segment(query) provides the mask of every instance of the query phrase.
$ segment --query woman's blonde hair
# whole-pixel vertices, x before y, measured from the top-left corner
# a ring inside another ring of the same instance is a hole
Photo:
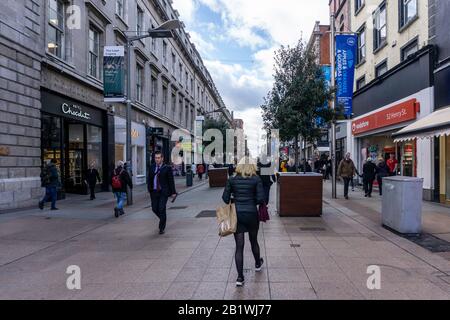
[[[237,166],[235,172],[236,170],[237,175],[239,175],[245,178],[256,176],[257,167],[255,161],[248,157],[245,157],[240,160],[238,165]]]

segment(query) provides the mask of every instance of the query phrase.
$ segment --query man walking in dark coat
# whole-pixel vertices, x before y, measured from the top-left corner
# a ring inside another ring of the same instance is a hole
[[[57,193],[57,189],[60,185],[58,171],[56,167],[56,159],[51,159],[47,165],[43,169],[41,175],[41,179],[42,187],[45,187],[45,195],[43,199],[39,203],[39,207],[42,211],[44,208],[44,203],[50,201],[51,203],[51,210],[59,210],[56,207]]]
[[[90,168],[86,171],[86,181],[89,187],[90,191],[90,200],[94,200],[95,198],[95,187],[97,183],[98,182],[96,181],[101,182],[100,176],[98,171],[95,167],[95,163],[94,161],[90,164]]]
[[[376,169],[376,165],[373,163],[371,158],[368,158],[366,162],[363,166],[363,186],[364,184],[365,197],[371,197],[373,185],[374,179],[375,181]]]
[[[150,194],[152,206],[152,210],[160,220],[159,225],[159,233],[164,235],[166,224],[166,206],[169,197],[176,198],[176,193],[173,172],[171,167],[163,163],[163,157],[161,153],[157,151],[155,154],[155,163],[151,165],[149,176],[147,183],[147,187]]]

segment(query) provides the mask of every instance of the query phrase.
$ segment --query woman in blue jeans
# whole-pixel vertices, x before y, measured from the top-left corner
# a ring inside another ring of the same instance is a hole
[[[112,189],[116,199],[117,204],[114,209],[114,213],[116,218],[125,213],[123,209],[124,202],[127,197],[127,185],[131,189],[133,188],[132,181],[128,172],[124,167],[124,161],[119,161],[116,168],[113,171],[111,175],[111,183]]]

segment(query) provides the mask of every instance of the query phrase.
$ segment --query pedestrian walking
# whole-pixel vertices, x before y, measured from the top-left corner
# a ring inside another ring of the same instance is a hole
[[[355,166],[352,160],[351,159],[351,154],[347,153],[345,157],[339,164],[337,172],[337,176],[342,178],[344,181],[344,196],[348,201],[348,191],[350,182],[353,178],[355,176],[356,170]]]
[[[131,190],[133,187],[132,180],[129,174],[124,165],[124,161],[118,161],[116,168],[113,171],[111,175],[111,179],[110,183],[112,187],[112,190],[116,199],[116,205],[114,209],[114,214],[117,219],[121,215],[125,214],[123,209],[124,203],[127,197],[127,185]]]
[[[250,162],[249,157],[243,157],[237,166],[236,171],[236,175],[228,180],[222,196],[223,201],[228,205],[232,200],[235,204],[237,216],[237,228],[234,236],[236,244],[235,260],[238,276],[236,283],[237,286],[242,286],[245,282],[243,271],[244,256],[243,258],[245,238],[245,233],[249,233],[249,239],[251,244],[251,248],[255,261],[255,269],[257,272],[261,271],[264,261],[260,255],[260,248],[257,239],[259,227],[259,221],[258,217],[257,204],[265,204],[263,185],[261,180],[256,173],[256,165]]]
[[[197,167],[197,172],[199,180],[202,180],[204,172],[205,172],[205,166],[202,164],[198,164]]]
[[[371,158],[369,157],[366,161],[363,166],[363,183],[365,195],[365,197],[371,197],[373,187],[373,183],[375,179],[376,173],[376,165],[373,163]]]
[[[377,180],[379,188],[379,193],[381,197],[382,195],[382,184],[383,178],[384,178],[390,175],[390,170],[383,158],[379,158],[379,160],[376,168],[376,172]]]
[[[166,215],[166,207],[169,196],[175,199],[177,195],[175,187],[173,171],[171,167],[164,164],[164,159],[161,153],[157,151],[155,154],[155,163],[150,168],[149,177],[147,183],[148,192],[150,193],[152,210],[159,219],[159,234],[164,234],[165,232],[167,216]]]
[[[260,178],[262,182],[264,191],[264,197],[266,205],[268,206],[269,202],[270,194],[270,189],[273,183],[276,182],[276,178],[274,174],[266,174],[265,170],[269,170],[267,168],[271,168],[271,163],[266,164],[262,164],[258,159],[257,166],[257,174]],[[264,170],[265,167],[266,169]]]
[[[389,175],[391,176],[395,176],[397,173],[398,164],[398,160],[395,158],[395,154],[393,153],[392,152],[389,156],[389,158],[386,162],[386,164],[389,168]]]
[[[193,173],[193,178],[195,177],[197,170],[196,171],[197,167],[194,163],[192,163],[191,167],[192,175]]]
[[[101,179],[98,170],[96,169],[96,165],[94,161],[92,161],[89,168],[86,172],[86,182],[89,187],[90,193],[90,200],[94,200],[95,198],[95,187],[97,183],[97,181],[101,183]]]
[[[56,206],[57,196],[57,189],[60,185],[59,176],[58,171],[56,167],[56,159],[51,159],[43,168],[40,176],[41,178],[41,183],[42,187],[45,187],[45,195],[38,205],[42,211],[46,202],[51,202],[51,210],[59,210]]]

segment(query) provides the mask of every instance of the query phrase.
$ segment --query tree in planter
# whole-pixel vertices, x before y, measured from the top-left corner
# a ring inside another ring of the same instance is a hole
[[[333,91],[326,83],[321,66],[317,62],[317,58],[314,51],[306,49],[305,44],[301,38],[295,47],[283,46],[275,53],[274,84],[272,89],[265,98],[264,103],[261,107],[263,111],[263,121],[266,129],[279,129],[280,139],[284,141],[294,141],[296,172],[299,173],[299,149],[298,144],[300,136],[303,141],[312,143],[321,135],[321,128],[317,126],[317,119],[321,118],[324,122],[328,122],[337,116],[335,111],[324,107],[327,101],[333,100]],[[306,165],[303,170],[306,171]]]

